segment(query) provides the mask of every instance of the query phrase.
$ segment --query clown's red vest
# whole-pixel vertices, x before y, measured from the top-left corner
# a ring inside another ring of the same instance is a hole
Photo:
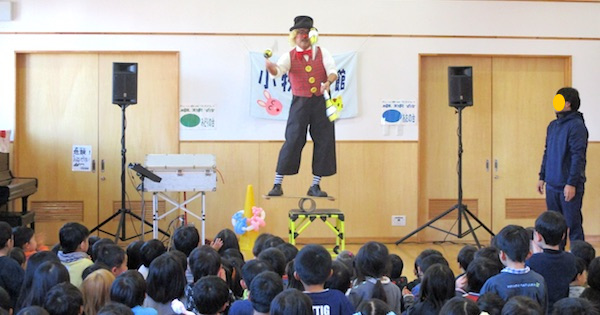
[[[290,80],[292,87],[293,96],[310,97],[314,95],[319,96],[323,94],[320,91],[321,84],[327,81],[327,75],[323,63],[322,53],[319,47],[316,47],[317,51],[314,61],[311,53],[307,62],[304,57],[297,54],[296,49],[292,49],[290,52],[291,67],[289,71]]]

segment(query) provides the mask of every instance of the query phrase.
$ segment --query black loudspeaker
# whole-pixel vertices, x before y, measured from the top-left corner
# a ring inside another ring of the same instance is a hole
[[[473,106],[473,91],[472,70],[472,66],[466,66],[454,67],[448,67],[448,78],[449,100],[449,106],[457,107]]]
[[[113,80],[112,103],[118,105],[126,105],[137,104],[137,83],[138,63],[119,63],[115,62],[113,65]]]

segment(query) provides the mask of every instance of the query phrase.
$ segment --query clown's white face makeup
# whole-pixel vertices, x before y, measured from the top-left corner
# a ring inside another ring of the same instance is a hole
[[[297,29],[297,34],[295,40],[298,47],[304,50],[308,49],[311,46],[309,37],[308,36],[309,30],[307,29]]]

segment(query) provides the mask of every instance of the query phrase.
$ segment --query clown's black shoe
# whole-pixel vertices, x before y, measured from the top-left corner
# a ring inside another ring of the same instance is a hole
[[[309,189],[307,193],[308,196],[321,197],[326,197],[328,196],[327,193],[321,190],[319,185],[312,185]]]

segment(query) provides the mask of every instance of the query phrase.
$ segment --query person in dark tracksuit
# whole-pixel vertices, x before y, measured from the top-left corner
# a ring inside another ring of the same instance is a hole
[[[588,144],[588,131],[585,125],[583,114],[579,112],[580,100],[578,91],[570,87],[565,87],[558,90],[556,94],[564,96],[564,109],[556,108],[557,119],[553,120],[548,126],[544,153],[541,166],[537,188],[540,194],[544,194],[544,186],[546,186],[546,201],[548,210],[558,211],[565,217],[569,230],[569,241],[584,240],[584,233],[582,225],[582,216],[581,209],[584,192],[587,142]],[[565,239],[560,247],[564,247]]]
[[[309,131],[314,143],[314,148],[312,164],[313,168],[313,181],[307,193],[308,196],[326,197],[327,193],[321,190],[320,181],[322,176],[330,176],[336,173],[336,161],[334,123],[329,120],[326,114],[326,105],[323,94],[337,79],[337,69],[332,55],[325,49],[312,43],[308,33],[317,32],[313,27],[313,18],[306,16],[297,16],[294,20],[294,25],[290,30],[290,43],[296,47],[280,57],[276,64],[266,59],[266,67],[270,74],[276,77],[288,73],[292,88],[293,97],[285,133],[285,141],[280,151],[273,188],[267,195],[272,196],[280,196],[284,194],[281,186],[284,175],[290,175],[297,174],[300,166],[301,153],[306,141],[306,132]]]

